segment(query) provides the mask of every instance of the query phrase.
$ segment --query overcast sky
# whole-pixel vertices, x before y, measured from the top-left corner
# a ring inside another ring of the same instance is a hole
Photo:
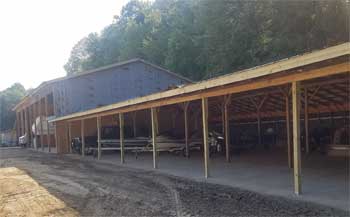
[[[25,88],[35,87],[43,81],[59,77],[64,76],[65,72],[63,66],[69,58],[70,50],[78,41],[78,40],[92,32],[99,32],[105,26],[111,23],[114,15],[119,14],[122,6],[126,4],[129,0],[0,0],[0,71],[0,91],[8,87],[14,83],[19,82],[25,86]]]

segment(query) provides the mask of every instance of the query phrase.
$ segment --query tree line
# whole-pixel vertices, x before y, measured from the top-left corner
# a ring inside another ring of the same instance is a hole
[[[100,33],[92,33],[78,42],[73,48],[68,61],[64,67],[68,75],[74,74],[108,64],[133,58],[142,58],[194,80],[200,80],[205,79],[299,54],[349,41],[349,2],[345,0],[314,1],[266,0],[262,1],[210,0],[162,0],[148,1],[132,0],[124,6],[119,16],[115,16],[113,22],[105,27]]]
[[[15,83],[10,87],[2,91],[0,91],[0,131],[2,131],[10,129],[14,129],[14,126],[16,118],[16,114],[12,110],[17,103],[25,96],[26,92],[25,88],[20,84],[19,83]]]

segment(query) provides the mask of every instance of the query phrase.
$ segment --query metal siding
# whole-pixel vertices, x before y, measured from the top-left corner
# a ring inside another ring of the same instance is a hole
[[[55,102],[57,110],[56,116],[58,117],[81,111],[91,109],[134,98],[147,95],[165,90],[170,86],[182,84],[186,82],[176,76],[141,62],[134,62],[127,65],[105,70],[91,74],[81,76],[71,79],[58,82],[57,87],[57,91],[55,91]]]

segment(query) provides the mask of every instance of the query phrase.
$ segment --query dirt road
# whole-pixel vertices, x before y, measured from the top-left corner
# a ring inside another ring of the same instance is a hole
[[[318,205],[276,197],[258,194],[234,188],[198,182],[162,174],[156,172],[133,169],[95,161],[72,158],[68,156],[61,156],[54,154],[47,154],[21,149],[0,149],[0,168],[8,168],[13,167],[25,172],[28,176],[34,180],[50,194],[68,206],[65,210],[70,209],[82,216],[349,216],[346,212]],[[0,206],[0,216],[4,216],[4,208],[9,203],[11,195],[6,194],[5,187],[0,180],[0,201],[4,201]],[[53,211],[49,215],[61,216]],[[19,200],[18,194],[13,200]],[[48,203],[44,199],[39,203]],[[12,217],[11,213],[6,214]]]

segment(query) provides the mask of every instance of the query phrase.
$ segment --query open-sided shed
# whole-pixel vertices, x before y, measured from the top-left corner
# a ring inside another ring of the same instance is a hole
[[[178,88],[141,97],[94,109],[76,113],[52,120],[56,125],[56,136],[58,140],[58,153],[70,153],[70,141],[72,137],[72,126],[74,122],[78,128],[74,136],[81,136],[84,145],[84,136],[88,128],[96,129],[97,136],[98,158],[101,158],[101,133],[102,119],[118,127],[118,133],[120,140],[120,160],[124,163],[123,135],[126,128],[140,129],[149,127],[148,134],[152,140],[153,150],[153,167],[157,168],[158,164],[157,145],[157,136],[164,131],[177,131],[183,135],[187,148],[190,135],[193,131],[200,130],[203,140],[204,174],[206,178],[211,175],[209,151],[208,135],[211,130],[221,131],[225,138],[225,155],[226,161],[230,161],[233,150],[241,145],[239,138],[243,131],[254,132],[255,137],[254,145],[268,149],[273,138],[275,146],[279,146],[286,151],[286,157],[289,167],[293,168],[294,190],[296,194],[301,194],[301,152],[308,154],[315,148],[337,155],[342,154],[349,158],[349,117],[350,65],[349,61],[350,49],[350,42],[340,45],[301,55],[227,75]],[[327,123],[326,132],[317,132],[321,123]],[[273,128],[274,137],[266,136],[265,130]],[[320,135],[330,135],[322,141],[313,141]],[[137,118],[133,119],[131,114],[137,113]],[[90,125],[84,125],[86,121],[90,121]],[[124,117],[128,117],[128,121],[124,121]]]

